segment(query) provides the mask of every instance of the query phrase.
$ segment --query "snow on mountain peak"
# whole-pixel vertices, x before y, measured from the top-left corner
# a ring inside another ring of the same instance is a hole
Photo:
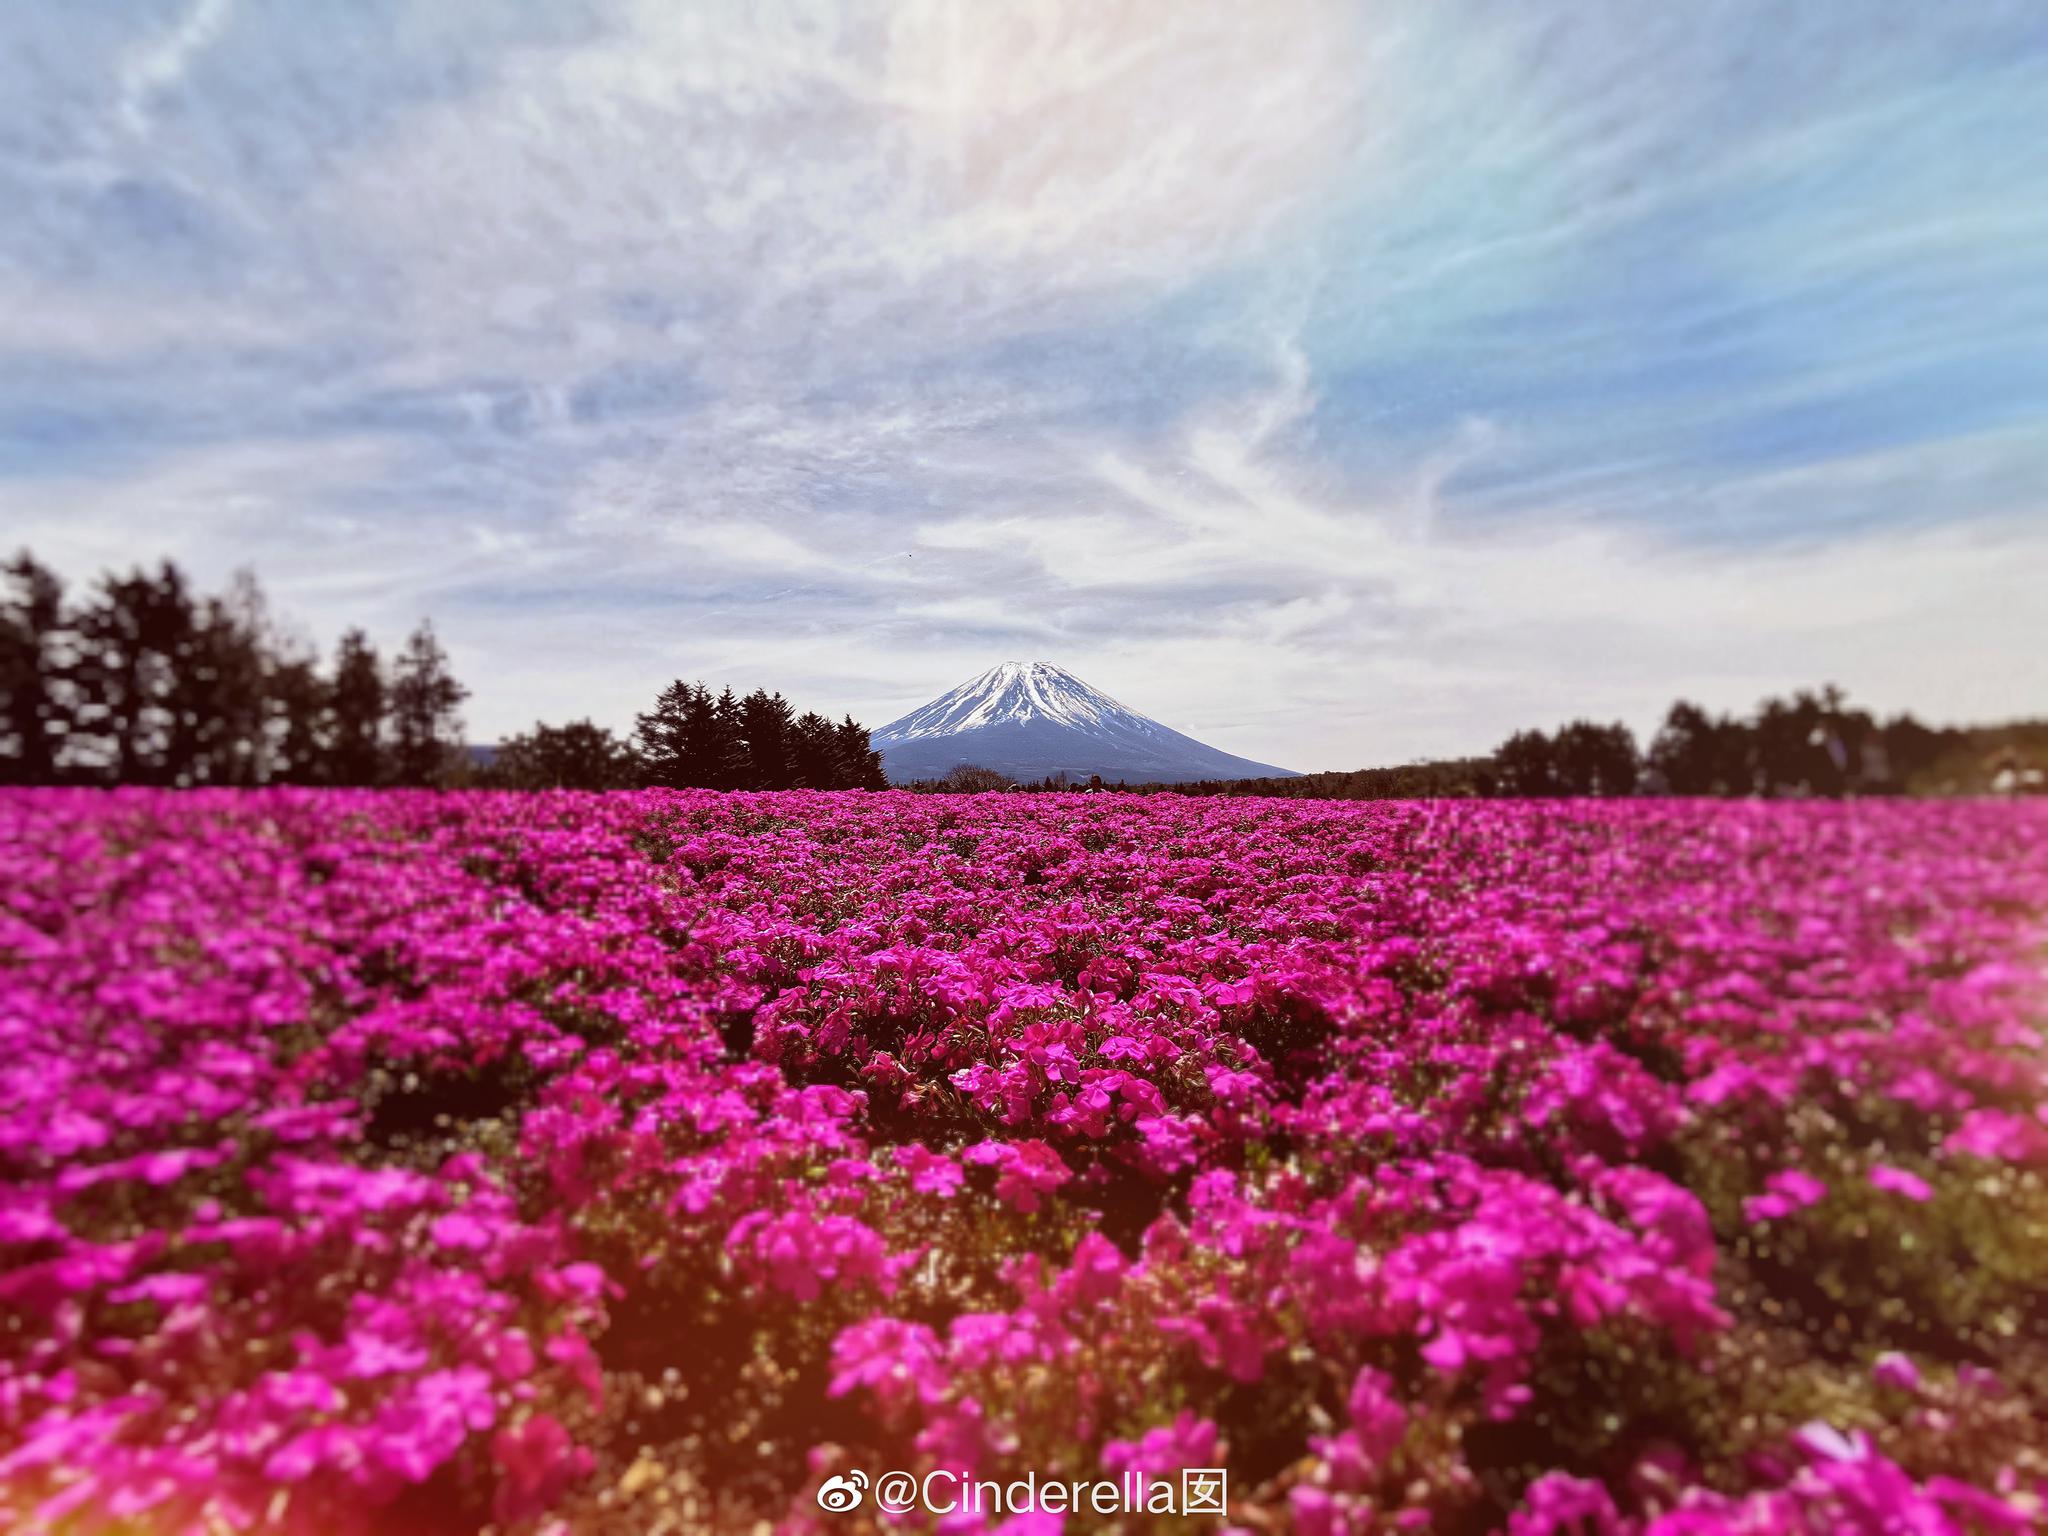
[[[1073,729],[1096,732],[1111,726],[1150,728],[1155,724],[1056,665],[1040,662],[1005,662],[994,667],[874,733],[876,741],[899,742],[959,734],[999,723],[1023,724],[1041,720]]]
[[[1145,783],[1285,775],[1289,771],[1220,751],[1128,708],[1060,667],[1042,662],[1007,662],[990,669],[871,734],[891,781],[905,783],[937,779],[963,763],[972,763],[1026,781],[1059,776]]]

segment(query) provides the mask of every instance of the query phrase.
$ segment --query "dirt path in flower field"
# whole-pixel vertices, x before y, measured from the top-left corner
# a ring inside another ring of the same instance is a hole
[[[525,795],[283,791],[0,793],[0,1529],[67,1531],[1174,1531],[1223,1528],[1181,1513],[879,1512],[885,1471],[945,1490],[1021,1479],[1177,1488],[1184,1469],[1224,1468],[1230,1524],[1241,1531],[1611,1533],[2035,1530],[2048,1494],[2048,1199],[2043,1040],[2048,807],[2028,803],[1290,802],[1162,797],[663,792]]]

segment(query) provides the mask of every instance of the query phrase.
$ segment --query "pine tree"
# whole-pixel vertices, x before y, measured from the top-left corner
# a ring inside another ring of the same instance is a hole
[[[681,774],[678,783],[690,787],[708,787],[714,784],[725,763],[727,751],[723,729],[718,718],[714,697],[700,681],[684,693],[681,715],[682,733]]]
[[[369,786],[383,782],[387,776],[386,720],[388,708],[387,691],[379,658],[362,629],[349,629],[338,643],[333,677],[328,689],[329,733],[321,780],[332,785]]]
[[[181,781],[196,746],[191,732],[177,717],[176,678],[180,660],[187,660],[195,622],[193,605],[183,574],[168,561],[153,575],[137,570],[124,577],[107,575],[78,619],[81,763],[90,777],[114,783],[170,784]]]
[[[1883,755],[1888,765],[1891,784],[1897,789],[1908,790],[1939,761],[1942,751],[1959,740],[1962,733],[1952,729],[1938,730],[1928,727],[1908,713],[1899,715],[1884,725],[1880,737]]]
[[[483,778],[495,787],[528,790],[551,789],[607,790],[634,787],[643,777],[641,761],[630,745],[587,719],[556,728],[537,722],[532,731],[501,742],[495,759]]]
[[[301,652],[285,651],[271,658],[266,696],[266,735],[270,745],[270,780],[299,786],[323,783],[329,770],[331,691],[312,656]]]
[[[751,788],[748,777],[750,766],[741,701],[727,685],[712,704],[704,783],[709,787],[724,789]]]
[[[781,694],[757,688],[740,702],[740,729],[745,748],[744,782],[747,788],[773,790],[790,788],[794,781],[792,755],[795,718],[789,704]]]
[[[837,726],[812,711],[798,716],[784,696],[757,688],[742,698],[729,686],[714,696],[704,684],[675,681],[662,690],[652,710],[637,717],[635,735],[643,775],[666,786],[756,790],[791,788],[887,788],[879,757],[870,744],[867,731],[849,717]]]
[[[654,783],[677,789],[691,785],[688,714],[693,697],[701,689],[677,679],[664,688],[657,698],[653,709],[636,717],[635,740]]]
[[[814,712],[806,712],[794,721],[792,733],[791,766],[793,783],[797,787],[823,790],[841,787],[840,772],[834,727],[826,718]]]
[[[266,604],[252,574],[240,573],[226,595],[200,601],[174,662],[170,703],[173,719],[174,784],[250,785],[267,780],[271,768],[266,730],[270,687]]]
[[[420,622],[394,665],[390,687],[391,761],[394,782],[409,786],[435,786],[445,777],[462,751],[460,705],[469,692],[450,672],[447,658],[429,621]]]
[[[868,730],[846,715],[835,731],[839,766],[838,787],[877,790],[888,788],[888,781],[882,766],[881,755],[871,747]]]
[[[1537,730],[1523,730],[1512,735],[1494,754],[1501,793],[1514,797],[1538,797],[1553,796],[1559,793],[1553,745],[1547,734]]]
[[[1673,704],[1647,755],[1647,763],[1666,793],[1691,796],[1728,793],[1732,786],[1723,761],[1723,742],[1729,731],[1726,722],[1716,722],[1703,708],[1684,700]]]
[[[6,592],[0,603],[0,783],[47,784],[58,782],[73,714],[67,685],[69,636],[61,581],[23,549],[5,568]]]
[[[701,682],[690,684],[677,680],[662,691],[654,710],[637,718],[635,737],[646,772],[652,781],[670,787],[736,787],[745,777],[736,744],[738,704],[727,689],[727,702],[718,701]]]
[[[1621,722],[1605,727],[1580,719],[1559,730],[1552,747],[1557,790],[1563,794],[1612,797],[1633,794],[1639,776],[1640,760],[1632,733]]]

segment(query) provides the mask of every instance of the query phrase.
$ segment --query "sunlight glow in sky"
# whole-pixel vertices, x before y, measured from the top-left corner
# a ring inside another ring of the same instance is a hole
[[[170,554],[211,584],[245,563],[324,647],[351,621],[391,643],[431,613],[471,687],[471,737],[587,714],[621,728],[673,676],[762,685],[878,725],[1000,660],[1041,658],[1223,749],[1306,770],[1487,750],[1511,729],[1587,714],[1649,727],[1678,692],[1724,708],[1831,678],[1866,705],[1958,721],[2048,710],[2048,11],[2037,3],[1587,4],[1101,4],[320,6],[189,0],[138,6],[9,5],[0,20],[0,544],[30,546],[70,577]]]

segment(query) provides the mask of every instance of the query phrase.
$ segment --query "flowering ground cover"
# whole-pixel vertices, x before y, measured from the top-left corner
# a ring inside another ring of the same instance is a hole
[[[2033,1531],[2048,1497],[2048,1060],[2043,1053],[2048,814],[2007,804],[1322,803],[1111,797],[119,791],[0,796],[0,1528],[63,1531],[861,1531],[876,1515],[822,1513],[819,1484],[857,1467],[1091,1477],[1223,1465],[1240,1531],[1624,1533]]]

